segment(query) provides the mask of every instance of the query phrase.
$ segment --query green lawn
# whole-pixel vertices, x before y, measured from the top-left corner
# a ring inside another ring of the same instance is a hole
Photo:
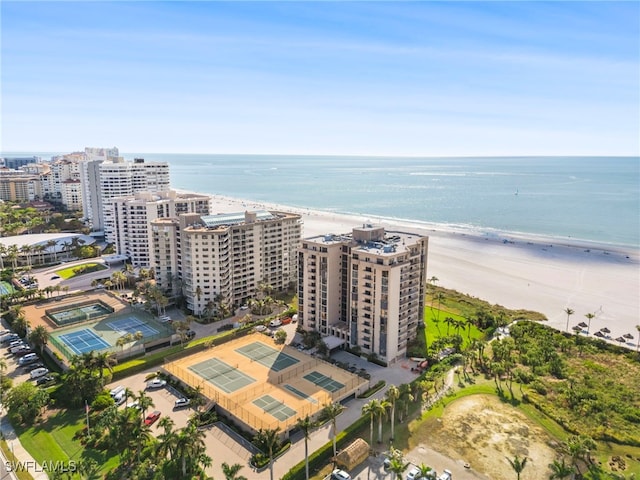
[[[83,264],[65,268],[55,271],[55,273],[64,279],[68,279],[81,274],[86,273],[94,272],[95,271],[105,270],[109,268],[100,263],[93,262],[83,263]]]
[[[75,411],[63,410],[47,418],[47,420],[33,427],[14,426],[16,432],[22,445],[40,464],[44,461],[50,462],[89,459],[94,459],[100,467],[100,473],[104,474],[118,465],[118,455],[109,457],[99,452],[87,450],[77,441],[73,439],[75,434],[85,426],[85,416],[82,408]]]
[[[462,349],[465,350],[473,339],[484,339],[484,333],[474,325],[467,323],[465,317],[455,313],[441,309],[441,310],[427,306],[425,309],[424,317],[426,326],[425,331],[426,339],[428,346],[433,341],[439,338],[444,337],[458,333],[462,336],[463,340]],[[460,321],[465,322],[464,329],[458,330],[444,322],[447,317]]]

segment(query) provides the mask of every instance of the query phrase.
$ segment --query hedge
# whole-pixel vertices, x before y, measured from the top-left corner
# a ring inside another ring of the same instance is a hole
[[[338,451],[350,444],[357,437],[360,430],[369,424],[369,416],[362,416],[343,431],[339,433],[336,438],[336,443]],[[330,441],[317,450],[309,456],[309,470],[314,473],[319,471],[330,461],[333,456],[333,440]],[[303,460],[290,469],[280,480],[305,480],[305,461]]]

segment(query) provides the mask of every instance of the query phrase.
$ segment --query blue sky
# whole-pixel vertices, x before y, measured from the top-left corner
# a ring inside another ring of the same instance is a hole
[[[1,151],[74,151],[89,146],[118,146],[123,152],[248,153],[403,155],[639,155],[640,149],[640,2],[152,2],[19,2],[1,1]]]

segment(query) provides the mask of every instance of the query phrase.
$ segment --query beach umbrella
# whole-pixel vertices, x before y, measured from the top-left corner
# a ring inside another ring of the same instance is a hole
[[[607,327],[603,327],[605,328],[600,329],[600,331],[607,334],[611,333],[610,331]]]
[[[626,334],[624,334],[623,337],[627,339],[631,339],[630,340],[634,338],[632,334],[628,333]]]
[[[587,323],[583,322],[579,323],[578,326],[582,328],[586,328],[588,327]]]
[[[625,343],[626,341],[626,339],[622,337],[619,337],[615,339],[617,341],[621,343]]]
[[[577,331],[575,332],[581,331],[582,328],[578,325],[576,325],[572,327],[572,330]]]
[[[601,338],[602,338],[606,335],[603,332],[599,331],[598,331],[594,333],[594,336]]]

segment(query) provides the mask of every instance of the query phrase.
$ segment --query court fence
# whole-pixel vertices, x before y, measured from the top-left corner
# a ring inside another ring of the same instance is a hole
[[[93,300],[80,303],[69,306],[63,306],[46,309],[45,313],[50,320],[59,326],[64,326],[81,322],[105,317],[115,312],[114,308],[99,300]],[[84,307],[92,306],[97,304],[103,311],[90,312],[86,312],[81,309]],[[62,319],[55,316],[63,312],[72,312],[72,314],[67,318]]]
[[[245,387],[236,392],[226,393],[219,390],[212,384],[199,375],[192,372],[185,367],[178,363],[167,363],[162,367],[167,373],[193,388],[199,388],[202,394],[247,426],[249,430],[270,429],[279,428],[284,432],[295,426],[297,419],[315,415],[327,404],[339,401],[354,393],[368,381],[352,374],[344,373],[344,379],[341,375],[340,382],[345,386],[332,393],[321,388],[308,398],[313,398],[317,403],[300,398],[296,406],[296,413],[291,417],[281,421],[270,417],[269,412],[265,411],[258,415],[250,410],[258,407],[251,402],[263,394],[269,394],[286,405],[286,398],[278,397],[278,389],[274,389],[274,384],[279,385],[288,380],[300,378],[303,373],[324,364],[335,367],[317,358],[312,358],[307,362],[281,374],[277,374],[278,378],[249,388]]]

